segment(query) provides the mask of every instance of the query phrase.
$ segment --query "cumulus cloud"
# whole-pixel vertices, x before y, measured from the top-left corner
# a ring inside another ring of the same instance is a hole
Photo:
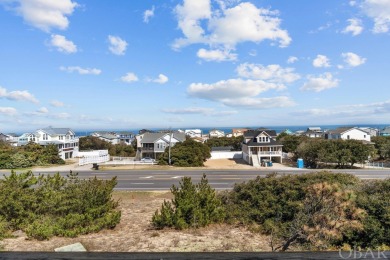
[[[137,76],[135,76],[137,75],[131,72],[128,73],[124,76],[121,77],[121,81],[128,83],[130,83],[135,82],[139,80]]]
[[[118,55],[124,55],[127,48],[128,43],[124,40],[117,36],[108,35],[110,36],[108,36],[109,44],[110,44],[109,49],[113,54]]]
[[[50,102],[50,105],[54,107],[64,107],[64,103],[60,101],[56,100],[54,100]]]
[[[148,23],[151,17],[152,18],[154,16],[154,12],[155,8],[156,7],[152,6],[152,9],[148,10],[145,11],[143,15],[143,21],[146,23]]]
[[[59,52],[67,53],[68,54],[77,52],[77,46],[71,41],[66,39],[65,36],[53,34],[52,36],[51,34],[51,39],[49,44],[54,47],[56,47]]]
[[[258,8],[251,3],[247,2],[240,3],[236,6],[221,4],[219,9],[212,10],[212,6],[210,0],[184,0],[182,5],[177,5],[175,10],[178,20],[178,26],[185,37],[176,39],[173,44],[173,49],[178,49],[188,45],[197,43],[206,44],[220,47],[215,49],[226,49],[233,50],[238,43],[243,42],[250,41],[258,43],[267,40],[279,42],[279,47],[285,47],[289,45],[291,41],[287,31],[280,28],[281,21],[277,16],[277,12],[266,9]]]
[[[318,68],[325,67],[330,67],[330,62],[328,58],[326,56],[322,55],[317,55],[317,56],[313,61],[313,66]]]
[[[65,71],[70,73],[77,72],[82,75],[92,74],[93,75],[97,75],[101,74],[101,70],[100,69],[92,68],[82,68],[78,66],[72,66],[66,67],[62,66],[61,65],[60,70]]]
[[[158,78],[151,80],[151,81],[156,83],[163,84],[167,83],[169,79],[168,78],[168,77],[163,74],[159,74]]]
[[[26,101],[34,103],[39,103],[39,102],[32,94],[25,90],[23,91],[18,91],[20,90],[8,92],[6,88],[0,87],[0,98],[5,98],[9,100],[22,101]]]
[[[239,113],[236,111],[214,111],[216,110],[212,108],[192,107],[188,107],[190,108],[172,109],[163,109],[162,111],[166,113],[175,114],[199,114],[209,116],[227,116]]]
[[[220,49],[212,50],[207,50],[202,48],[198,50],[197,55],[198,57],[207,61],[219,61],[217,62],[224,61],[232,61],[237,60],[237,54],[231,52],[227,50],[218,50]]]
[[[49,111],[46,107],[42,107],[38,109],[37,112],[43,114],[47,114]]]
[[[360,5],[362,12],[374,21],[374,25],[373,32],[376,33],[385,33],[389,31],[390,23],[390,1],[386,0],[364,0],[362,4]]]
[[[349,25],[341,32],[346,33],[350,33],[354,36],[361,34],[361,33],[363,30],[363,28],[362,23],[360,19],[352,18],[354,19],[348,19]]]
[[[77,3],[70,0],[5,0],[5,3],[13,4],[13,8],[12,6],[11,9],[15,10],[18,15],[22,16],[25,21],[29,24],[46,32],[50,32],[52,28],[64,30],[68,28],[69,24],[68,16],[70,16],[78,5]]]
[[[256,79],[266,80],[270,82],[286,83],[290,83],[296,81],[301,77],[295,73],[293,68],[282,68],[280,65],[274,64],[266,66],[259,64],[244,63],[239,65],[236,70],[239,76],[247,78]]]
[[[17,114],[17,110],[15,108],[11,107],[0,107],[0,115],[11,116],[13,116]]]
[[[230,80],[224,80],[211,84],[197,83],[193,83],[188,87],[187,91],[190,96],[222,103],[222,104],[235,107],[258,108],[281,107],[293,105],[293,102],[287,97],[278,97],[268,98],[258,97],[258,95],[270,90],[280,90],[285,89],[285,86],[281,84],[270,83],[260,80],[228,79]]]
[[[316,77],[312,76],[308,76],[308,81],[299,89],[306,91],[311,91],[320,92],[324,90],[334,88],[338,86],[339,80],[334,78],[332,74],[330,73],[325,73]]]
[[[287,63],[290,64],[294,63],[298,61],[298,58],[294,56],[290,56],[287,60]]]
[[[342,57],[344,58],[345,64],[346,62],[348,66],[355,67],[359,66],[365,63],[366,62],[366,58],[363,58],[354,53],[350,52],[346,52],[348,53],[342,53]]]

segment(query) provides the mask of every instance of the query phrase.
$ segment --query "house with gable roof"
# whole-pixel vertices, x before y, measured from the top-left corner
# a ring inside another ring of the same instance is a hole
[[[34,134],[35,136],[35,142],[40,145],[45,146],[51,144],[56,145],[59,151],[59,154],[62,159],[68,159],[73,158],[78,156],[79,146],[79,139],[75,136],[75,132],[69,128],[59,128],[48,127],[37,130]]]
[[[185,141],[186,137],[185,133],[180,132],[164,133],[149,133],[147,132],[140,136],[140,145],[139,149],[140,153],[140,158],[151,157],[149,158],[158,159],[160,155],[164,152],[166,148],[170,146],[172,147],[179,142]]]
[[[329,130],[325,135],[325,139],[337,139],[350,140],[350,139],[363,141],[367,142],[371,142],[371,138],[370,134],[356,127],[341,127],[333,130]]]
[[[255,166],[260,166],[263,160],[273,161],[278,163],[282,163],[282,147],[284,146],[275,139],[276,135],[276,131],[270,130],[261,129],[259,130],[249,130],[244,133],[244,140],[242,146],[243,158],[246,162]]]

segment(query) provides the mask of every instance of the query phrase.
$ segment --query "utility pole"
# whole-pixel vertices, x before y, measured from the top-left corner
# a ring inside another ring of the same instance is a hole
[[[170,132],[169,147],[169,151],[168,158],[169,156],[168,160],[168,164],[171,165],[171,142],[173,134],[171,128],[169,128]]]

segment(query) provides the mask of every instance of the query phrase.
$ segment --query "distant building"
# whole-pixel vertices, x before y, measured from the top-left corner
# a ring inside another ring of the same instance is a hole
[[[234,137],[243,136],[245,132],[249,130],[248,128],[234,128],[236,129],[232,129],[232,137]]]
[[[158,159],[160,155],[164,152],[166,148],[170,146],[172,147],[179,142],[184,142],[186,137],[184,133],[174,132],[170,133],[145,133],[142,135],[140,135],[140,149],[139,147],[140,154],[140,158],[151,157],[149,158]]]
[[[379,134],[379,130],[375,128],[369,127],[359,127],[359,129],[364,131],[368,133],[371,137],[376,136],[380,135]]]
[[[224,131],[216,129],[213,129],[209,131],[209,137],[211,138],[215,138],[224,137],[225,135]]]
[[[308,127],[306,131],[302,134],[304,135],[311,138],[318,138],[323,137],[323,132],[320,127]]]
[[[380,131],[380,136],[390,136],[390,126],[385,127],[383,130]]]
[[[118,144],[122,144],[131,145],[131,144],[135,138],[134,134],[131,132],[121,131],[123,132],[112,132],[102,131],[98,131],[91,134],[91,136],[93,136],[110,143],[115,145]]]
[[[198,137],[202,137],[202,130],[200,129],[186,129],[184,132],[186,135],[192,138]]]
[[[329,130],[325,135],[325,139],[336,139],[351,140],[349,139],[355,140],[359,140],[369,142],[371,142],[371,136],[366,132],[356,127],[341,127],[334,130]]]

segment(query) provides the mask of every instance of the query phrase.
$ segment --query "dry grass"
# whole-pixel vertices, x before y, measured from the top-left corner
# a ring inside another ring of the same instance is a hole
[[[122,212],[121,222],[112,230],[104,230],[98,233],[79,236],[78,238],[67,238],[55,237],[47,241],[27,240],[25,236],[3,240],[0,244],[6,251],[53,251],[55,248],[74,243],[80,242],[85,246],[88,251],[127,252],[163,252],[174,251],[178,252],[187,251],[191,252],[218,251],[271,251],[267,243],[267,237],[259,234],[255,234],[242,227],[235,227],[224,224],[217,224],[204,228],[180,231],[171,229],[157,230],[153,229],[150,222],[155,211],[160,208],[164,200],[168,200],[172,198],[171,193],[163,192],[133,192],[119,191],[114,193],[115,199],[120,199],[120,208]]]

